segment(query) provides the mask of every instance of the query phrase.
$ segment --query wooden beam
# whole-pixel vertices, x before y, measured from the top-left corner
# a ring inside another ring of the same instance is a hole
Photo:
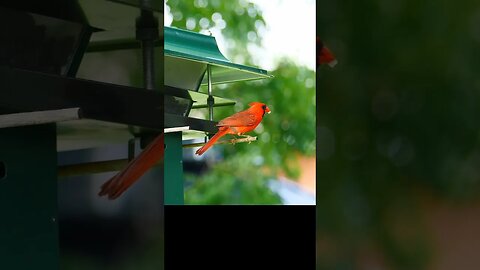
[[[16,113],[10,114],[0,115],[0,128],[4,128],[13,127],[35,125],[50,123],[72,120],[77,120],[81,118],[81,112],[80,108],[66,108],[68,109],[51,110],[28,112]]]

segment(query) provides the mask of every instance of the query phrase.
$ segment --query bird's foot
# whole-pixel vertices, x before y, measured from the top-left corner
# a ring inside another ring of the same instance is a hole
[[[250,143],[254,140],[250,140],[253,138],[254,138],[254,137],[247,135],[243,135],[244,138],[248,140],[248,144],[252,144]]]

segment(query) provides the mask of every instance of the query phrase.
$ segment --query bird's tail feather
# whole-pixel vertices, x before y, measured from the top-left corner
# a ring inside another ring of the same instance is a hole
[[[221,127],[219,131],[203,146],[195,152],[195,154],[200,155],[201,155],[209,149],[218,139],[226,134],[227,134],[228,128],[226,127]]]
[[[126,168],[124,169],[102,185],[101,190],[98,195],[101,196],[108,195],[108,199],[116,199],[127,189],[134,183],[150,168],[163,158],[164,152],[164,134],[162,133],[153,140],[136,158],[129,162]]]

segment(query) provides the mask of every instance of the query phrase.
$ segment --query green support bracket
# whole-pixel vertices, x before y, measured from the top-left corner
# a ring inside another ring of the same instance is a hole
[[[57,170],[56,131],[55,124],[41,125],[0,129],[0,256],[2,269],[59,269],[58,227],[57,222]]]
[[[165,147],[164,168],[165,184],[164,189],[165,201],[165,205],[184,205],[184,189],[183,166],[182,143],[182,132],[174,132],[165,134]]]

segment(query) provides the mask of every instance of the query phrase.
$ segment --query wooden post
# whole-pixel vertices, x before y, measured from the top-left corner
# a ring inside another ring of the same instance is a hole
[[[165,148],[164,171],[165,180],[164,185],[165,203],[167,205],[184,205],[184,186],[183,171],[182,138],[182,132],[174,132],[165,134],[165,142],[166,148]]]
[[[2,171],[0,178],[0,253],[2,269],[59,269],[58,227],[57,222],[57,167],[56,134],[55,124],[41,125],[0,129],[0,160]]]

